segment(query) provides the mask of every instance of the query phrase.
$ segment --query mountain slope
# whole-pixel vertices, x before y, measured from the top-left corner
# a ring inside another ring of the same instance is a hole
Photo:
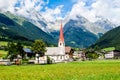
[[[87,30],[83,27],[77,26],[75,25],[77,22],[73,20],[71,20],[65,25],[64,29],[65,33],[64,31],[65,41],[67,45],[70,45],[74,47],[83,47],[81,48],[86,47],[87,47],[94,43],[98,38],[97,37],[97,36]]]
[[[10,18],[6,16],[5,15],[0,13],[0,24],[1,22],[0,26],[3,31],[6,31],[4,30],[9,31],[10,31],[12,35],[14,35],[18,34],[18,35],[26,38],[30,40],[41,39],[42,39],[46,42],[51,43],[53,43],[54,38],[48,34],[43,31],[39,28],[26,20],[21,20],[22,21],[21,24],[18,24],[20,20],[20,18],[19,18],[15,16],[13,17],[15,18]]]
[[[96,35],[98,35],[100,33],[105,33],[105,31],[102,27],[91,22],[84,17],[80,15],[77,15],[76,18],[73,18],[71,17],[66,24],[71,20],[73,20],[75,22],[74,25],[75,26],[79,26],[77,27],[83,28],[92,33]]]
[[[108,31],[114,28],[115,27],[117,26],[109,21],[110,20],[104,19],[102,17],[102,19],[95,22],[94,24],[101,26],[105,31]]]
[[[92,46],[95,46],[97,45],[102,48],[107,47],[115,47],[116,49],[120,49],[120,26],[118,27],[113,29],[104,34],[97,42],[95,45]]]

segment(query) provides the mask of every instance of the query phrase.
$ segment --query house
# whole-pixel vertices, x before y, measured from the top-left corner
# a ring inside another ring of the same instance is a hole
[[[114,58],[116,59],[120,59],[120,50],[114,50]]]
[[[116,59],[120,59],[120,51],[118,50],[112,50],[114,51],[110,51],[105,54],[105,59],[111,59],[115,58]]]
[[[62,23],[61,22],[60,30],[60,34],[58,43],[58,47],[48,47],[46,48],[47,50],[44,55],[43,57],[37,57],[39,55],[36,55],[36,62],[36,63],[40,62],[38,63],[46,63],[47,61],[47,57],[49,57],[52,61],[53,62],[55,63],[60,62],[68,61],[69,59],[72,55],[71,52],[70,54],[71,48],[69,47],[70,48],[66,47],[67,50],[65,52],[65,45],[63,31],[62,27]],[[70,55],[71,55],[71,56],[70,57]]]
[[[69,58],[73,58],[73,55],[74,51],[70,46],[66,46],[68,47],[65,47],[65,54],[68,54],[69,56]]]
[[[68,60],[69,56],[67,53],[66,55],[63,49],[64,48],[58,47],[47,47],[47,53],[46,51],[45,56],[49,56],[53,61],[54,59],[54,62],[61,62],[65,60]]]
[[[114,56],[114,52],[112,51],[110,51],[105,54],[105,59],[112,59]]]
[[[85,52],[81,50],[82,51],[74,51],[73,56],[74,59],[85,60],[86,59]]]
[[[25,53],[25,57],[28,58],[29,57],[30,58],[35,56],[35,55],[32,51],[31,49],[27,48],[23,48],[23,49]]]
[[[11,65],[11,63],[9,59],[0,59],[0,65]]]

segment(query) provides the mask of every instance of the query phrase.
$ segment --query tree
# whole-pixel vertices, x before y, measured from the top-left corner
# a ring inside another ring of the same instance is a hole
[[[96,59],[100,56],[98,54],[94,52],[95,53],[88,53],[87,52],[86,57],[92,59]]]
[[[25,55],[24,52],[22,44],[19,42],[16,44],[16,50],[17,54],[19,54],[23,59]]]
[[[99,51],[100,49],[100,48],[97,44],[94,48],[94,50]]]
[[[99,56],[94,49],[90,48],[91,49],[87,49],[85,53],[86,53],[86,58],[93,59],[97,59]],[[96,48],[97,48],[97,47],[96,46]]]
[[[18,57],[19,54],[22,58],[24,54],[24,53],[22,44],[19,42],[16,44],[12,42],[8,44],[8,55],[6,56],[10,56],[9,57],[12,62],[13,59]]]
[[[35,53],[36,55],[37,53],[37,58],[39,59],[39,56],[44,56],[44,52],[46,52],[46,44],[41,40],[35,40],[35,42],[33,44],[32,49]],[[38,61],[39,64],[39,60]]]
[[[16,46],[12,41],[10,44],[9,42],[8,49],[8,54],[7,57],[8,55],[11,61],[15,58],[17,57]]]

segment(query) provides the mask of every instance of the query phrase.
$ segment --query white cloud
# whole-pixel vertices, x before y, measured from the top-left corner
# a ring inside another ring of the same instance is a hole
[[[120,15],[119,16],[120,10],[120,0],[96,0],[95,2],[95,0],[90,4],[92,5],[86,5],[86,4],[88,0],[84,1],[85,0],[80,0],[75,4],[73,5],[75,6],[73,6],[71,11],[70,14],[73,18],[74,17],[77,15],[81,15],[88,19],[89,21],[94,22],[99,19],[97,16],[102,16],[107,19],[108,19],[112,22],[116,24],[120,24],[120,19],[119,21]]]
[[[14,11],[14,7],[17,2],[17,0],[11,0],[13,1],[9,0],[0,0],[0,10],[3,11],[9,11],[13,12]]]
[[[120,19],[119,21],[120,15],[119,16],[120,10],[120,0],[69,0],[74,4],[70,12],[65,12],[68,13],[70,13],[65,16],[64,18],[69,15],[73,18],[75,18],[76,15],[81,15],[88,19],[89,21],[94,22],[99,19],[97,16],[103,16],[103,17],[108,19],[112,22],[118,24],[120,24]],[[40,11],[44,7],[46,6],[45,12],[44,10],[44,12],[42,11],[40,12],[44,18],[48,21],[53,21],[61,19],[63,19],[62,16],[63,15],[62,12],[63,12],[62,10],[65,4],[61,5],[59,5],[53,9],[52,9],[48,7],[46,5],[49,3],[49,0],[46,1],[46,2],[43,0],[0,0],[0,10],[3,11],[10,11],[14,13],[15,6],[19,1],[20,6],[17,7],[18,10],[17,13],[18,14],[25,16],[28,16],[29,15],[27,11],[29,11],[35,9],[36,11]]]
[[[48,4],[49,0],[47,0],[47,2],[42,1],[44,0],[20,0],[20,6],[18,6],[18,9],[17,14],[24,15],[22,16],[26,16],[30,15],[26,12],[33,10],[39,11],[44,7],[42,6]]]
[[[53,29],[51,30],[55,29],[53,30],[58,30],[60,25],[60,24],[59,20],[60,21],[63,19],[61,15],[62,13],[62,8],[65,6],[62,5],[61,5],[57,6],[57,7],[53,9],[46,7],[46,11],[45,12],[41,12],[42,16],[47,20],[49,29]],[[53,24],[51,24],[52,21]]]
[[[42,9],[43,5],[45,5],[50,1],[45,2],[42,0],[20,0],[20,7],[25,9],[26,10],[36,9],[34,10],[39,11]]]
[[[45,12],[41,12],[42,16],[49,22],[51,21],[51,22],[56,20],[62,18],[61,16],[63,5],[59,5],[61,6],[57,6],[55,9],[47,8],[46,6],[46,11]]]

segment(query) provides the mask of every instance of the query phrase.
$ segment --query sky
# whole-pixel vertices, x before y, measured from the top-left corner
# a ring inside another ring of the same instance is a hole
[[[115,24],[120,24],[120,0],[0,0],[0,11],[9,11],[13,13],[15,13],[15,10],[17,10],[17,14],[20,14],[26,16],[28,15],[27,11],[30,11],[34,9],[35,10],[39,12],[46,20],[50,21],[54,21],[58,19],[65,19],[67,17],[75,18],[77,16],[75,15],[80,15],[88,19],[89,21],[94,22],[102,18],[99,17],[102,17],[109,20]]]

